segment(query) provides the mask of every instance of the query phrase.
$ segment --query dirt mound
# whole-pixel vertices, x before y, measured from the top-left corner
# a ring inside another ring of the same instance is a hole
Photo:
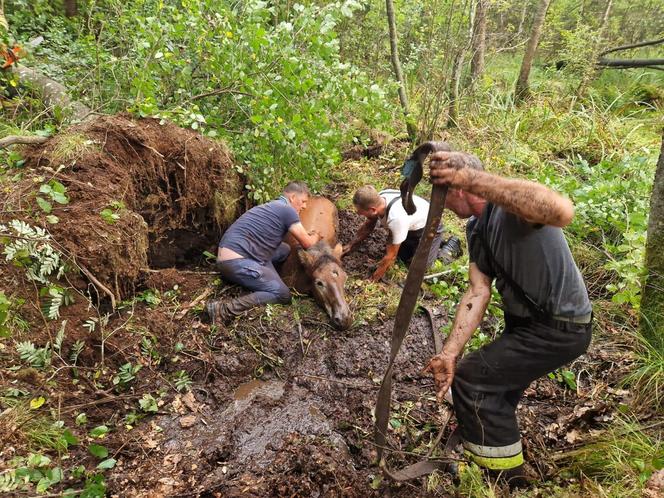
[[[14,215],[18,209],[32,214],[24,219],[29,225],[46,227],[60,250],[91,279],[95,278],[119,299],[130,295],[135,289],[144,270],[150,266],[163,267],[184,264],[215,244],[220,234],[236,217],[241,206],[243,181],[233,167],[230,153],[222,143],[210,140],[192,131],[155,119],[138,119],[122,116],[102,116],[93,121],[72,127],[41,145],[28,148],[24,151],[26,174],[5,202],[3,212]],[[26,198],[38,203],[37,196],[48,202],[49,191],[36,192],[45,185],[53,187],[56,181],[66,188],[67,203],[49,202],[52,209],[39,209],[36,204],[25,206]],[[47,223],[47,213],[58,218],[55,224]],[[6,213],[0,222],[8,221]]]

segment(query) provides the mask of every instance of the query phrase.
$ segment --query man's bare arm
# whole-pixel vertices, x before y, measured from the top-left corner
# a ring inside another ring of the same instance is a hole
[[[531,181],[505,178],[480,170],[469,167],[474,162],[479,163],[479,159],[472,155],[460,152],[438,152],[433,155],[431,161],[431,179],[433,184],[445,184],[479,196],[532,223],[564,227],[570,223],[574,215],[574,208],[571,201],[541,184]]]
[[[491,297],[491,279],[479,270],[476,264],[471,262],[469,272],[470,286],[463,296],[457,310],[450,334],[444,345],[442,352],[431,359],[424,371],[433,374],[437,390],[437,396],[440,401],[451,386],[454,376],[456,361],[468,341],[481,322]]]
[[[380,280],[384,275],[388,268],[393,265],[397,257],[400,245],[401,244],[388,244],[386,249],[386,253],[379,263],[377,268],[372,275],[371,280],[376,282]]]
[[[307,249],[323,238],[317,233],[311,235],[308,233],[301,223],[295,223],[289,228],[289,232],[291,233],[304,249]]]

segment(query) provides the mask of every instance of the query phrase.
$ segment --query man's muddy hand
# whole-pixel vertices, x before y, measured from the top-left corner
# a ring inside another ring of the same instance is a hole
[[[342,258],[354,250],[354,246],[350,244],[348,245],[343,246],[342,253]]]
[[[470,167],[475,161],[480,162],[475,156],[462,152],[452,152],[442,151],[434,153],[431,157],[430,166],[430,171],[431,183],[438,185],[445,185],[462,189],[466,188],[470,185],[477,171]]]
[[[439,402],[443,400],[445,394],[451,386],[454,377],[456,361],[456,357],[444,351],[439,354],[431,358],[423,373],[432,373],[436,387],[436,395]]]

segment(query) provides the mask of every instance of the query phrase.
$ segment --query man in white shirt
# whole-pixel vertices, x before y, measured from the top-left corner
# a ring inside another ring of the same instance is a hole
[[[408,215],[403,207],[399,190],[387,189],[379,192],[372,186],[367,185],[358,189],[353,198],[353,203],[357,213],[367,218],[366,222],[361,225],[354,240],[344,248],[343,255],[348,254],[359,246],[369,235],[374,229],[379,221],[389,229],[391,236],[386,248],[386,252],[371,277],[371,281],[379,281],[397,258],[408,266],[414,255],[425,227],[430,203],[414,194],[413,199],[416,209],[415,213]],[[432,244],[427,266],[431,266],[437,257],[443,231],[440,228]]]

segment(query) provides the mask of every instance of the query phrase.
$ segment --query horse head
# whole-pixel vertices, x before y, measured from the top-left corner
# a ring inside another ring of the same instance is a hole
[[[321,241],[306,250],[298,250],[298,256],[303,266],[312,283],[312,292],[315,298],[325,309],[336,327],[343,330],[348,329],[352,323],[352,316],[345,297],[344,287],[348,274],[343,270],[340,260],[342,249],[341,244],[337,244],[333,250],[326,241]]]

